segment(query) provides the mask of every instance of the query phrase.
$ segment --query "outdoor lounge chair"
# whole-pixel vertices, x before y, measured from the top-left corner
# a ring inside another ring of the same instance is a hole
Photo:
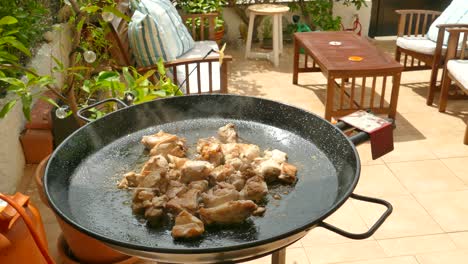
[[[468,6],[464,0],[453,0],[449,7],[442,13],[437,11],[421,10],[399,10],[395,11],[400,15],[398,30],[397,46],[396,50],[395,59],[403,64],[405,71],[410,71],[431,69],[431,75],[429,85],[429,89],[426,100],[427,105],[432,105],[436,88],[438,69],[443,66],[444,55],[446,51],[446,45],[448,38],[446,30],[453,27],[464,25],[460,23],[467,23],[468,15],[466,14],[468,10]]]
[[[441,94],[439,104],[439,112],[445,112],[447,104],[449,88],[452,82],[457,86],[462,89],[464,93],[468,94],[468,51],[466,51],[467,46],[468,27],[456,28],[447,29],[450,33],[443,76],[442,83]],[[468,146],[468,124],[465,133],[464,143]],[[461,39],[461,51],[457,52],[459,45]]]
[[[202,41],[195,42],[195,47],[185,54],[175,60],[165,62],[165,66],[172,74],[172,78],[175,84],[182,86],[186,94],[203,93],[227,93],[227,79],[228,75],[227,66],[227,61],[232,61],[232,57],[227,55],[223,57],[223,63],[219,66],[219,55],[215,52],[210,53],[211,50],[217,50],[218,46],[214,40],[214,20],[219,15],[214,13],[207,14],[192,14],[182,17],[183,20],[199,18],[203,26],[205,21],[208,21],[209,28],[205,31],[204,27],[197,28],[193,22],[189,31]],[[118,66],[136,66],[135,59],[133,55],[129,44],[128,29],[128,23],[123,18],[115,17],[110,23],[110,31],[107,37],[114,45],[111,47],[110,51]],[[145,67],[137,67],[137,70],[142,73],[155,68],[155,66],[149,66]]]

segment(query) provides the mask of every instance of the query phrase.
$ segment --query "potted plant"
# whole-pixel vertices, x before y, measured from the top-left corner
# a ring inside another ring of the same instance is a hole
[[[227,0],[178,0],[177,4],[182,10],[186,14],[197,14],[218,13],[219,15],[215,19],[215,39],[219,45],[224,35],[225,29],[224,24],[224,20],[222,14],[222,7],[227,4]],[[198,18],[194,23],[199,27],[200,25],[200,20]],[[187,22],[188,25],[191,25],[192,21],[190,18]],[[206,24],[204,28],[208,29],[208,24]],[[204,23],[208,23],[207,21]]]

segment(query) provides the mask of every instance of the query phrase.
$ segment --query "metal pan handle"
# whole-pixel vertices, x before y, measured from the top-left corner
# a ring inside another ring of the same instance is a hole
[[[77,114],[79,118],[89,123],[90,122],[92,122],[92,120],[84,116],[83,113],[90,110],[91,109],[102,104],[110,102],[115,102],[119,104],[124,107],[128,107],[129,106],[122,101],[116,98],[109,98],[93,104],[83,108],[77,111]]]
[[[357,146],[369,140],[370,139],[370,135],[367,133],[362,131],[350,137],[349,136],[350,141],[356,146]],[[342,121],[339,121],[335,126],[341,130],[344,131],[347,129],[351,128],[351,126]]]
[[[358,195],[353,193],[349,196],[357,200],[384,205],[387,209],[371,228],[366,232],[358,234],[351,233],[329,224],[325,222],[320,222],[318,226],[320,226],[338,234],[351,239],[365,239],[371,237],[385,221],[392,212],[394,207],[388,202],[384,200],[376,198],[369,197]]]

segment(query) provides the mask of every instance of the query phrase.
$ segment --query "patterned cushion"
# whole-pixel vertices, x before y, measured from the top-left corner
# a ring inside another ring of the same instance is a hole
[[[468,94],[468,74],[467,76],[468,68],[468,60],[449,60],[447,64],[447,69],[452,75],[463,87]]]
[[[439,28],[437,28],[437,25],[442,24],[459,24],[468,23],[468,0],[453,0],[451,3],[442,13],[431,25],[427,34],[428,39],[436,42],[438,34]],[[448,40],[449,34],[444,34],[444,45],[448,45]]]
[[[194,46],[194,42],[177,11],[169,0],[141,0],[138,5],[137,9],[132,17],[132,21],[129,24],[128,33],[130,46],[133,52],[138,66],[148,66],[156,64],[159,58],[163,58],[166,61],[174,60],[185,53],[191,50]]]

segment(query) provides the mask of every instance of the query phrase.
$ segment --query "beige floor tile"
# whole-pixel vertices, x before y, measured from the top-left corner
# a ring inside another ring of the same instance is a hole
[[[442,251],[447,251],[456,250],[457,248],[450,238],[447,234],[437,234],[439,235],[421,236],[401,238],[382,240],[377,241],[384,250],[387,255],[392,256],[415,255],[416,254],[433,252]]]
[[[468,146],[463,144],[464,132],[466,125],[462,126],[464,127],[460,126],[460,130],[456,131],[452,131],[438,135],[434,136],[428,135],[427,144],[431,151],[433,153],[439,158],[468,157]]]
[[[410,193],[406,189],[392,173],[386,165],[373,165],[371,166],[362,166],[360,179],[355,192],[359,194],[372,196],[377,197],[385,196],[406,195]]]
[[[428,111],[421,113],[407,113],[403,115],[410,123],[425,135],[434,135],[443,136],[455,130],[462,130],[466,127],[465,123],[462,118],[457,116],[439,113],[434,112],[433,109],[428,109]],[[424,105],[421,107],[429,107]]]
[[[421,140],[409,141],[399,141],[395,138],[394,146],[394,150],[384,156],[383,155],[383,160],[387,163],[399,162],[412,161],[425,160],[434,159],[438,158],[430,151],[430,148],[426,146],[425,142]]]
[[[418,264],[418,263],[415,257],[411,256],[404,256],[402,257],[396,257],[379,259],[371,260],[367,260],[352,262],[341,262],[337,264]]]
[[[466,189],[466,187],[462,181],[457,177],[439,160],[428,160],[426,161],[418,161],[395,163],[388,164],[388,166],[401,183],[411,192],[427,192],[438,191],[461,190]]]
[[[348,201],[334,213],[324,221],[347,231],[360,233],[367,230],[367,226],[353,206],[351,201]],[[325,244],[350,243],[354,241],[323,228],[314,228],[303,238],[300,241],[304,247]]]
[[[468,165],[467,167],[468,161],[468,157],[461,157],[463,158],[459,158],[441,159],[441,160],[452,172],[466,184],[468,184]]]
[[[386,256],[382,248],[374,241],[357,241],[357,242],[341,244],[325,245],[326,244],[317,245],[313,247],[305,247],[305,250],[309,259],[310,263],[316,264],[353,261],[375,259],[386,257]]]
[[[395,196],[383,197],[383,199],[391,203],[394,209],[392,213],[385,222],[374,235],[374,239],[384,239],[434,234],[438,234],[443,232],[439,225],[434,221],[420,204],[411,196],[407,195],[408,196]],[[384,211],[384,207],[380,205],[375,205],[358,201],[353,201],[354,205],[368,226],[370,226],[374,224]]]
[[[360,161],[362,166],[369,165],[385,164],[384,163],[382,158],[381,158],[374,160],[372,158],[371,146],[370,143],[365,143],[358,146],[357,145],[358,154],[359,152]]]
[[[468,249],[468,232],[458,232],[454,233],[449,233],[448,235],[459,249]]]
[[[293,249],[288,248],[286,252],[286,264],[308,264],[310,263],[307,256],[305,251],[304,248],[291,248]],[[271,256],[267,256],[259,259],[246,262],[242,262],[245,264],[271,264]]]
[[[451,252],[439,252],[426,254],[418,255],[416,257],[419,263],[420,264],[464,264],[468,263],[468,251],[455,251]]]
[[[458,191],[456,192],[448,192],[426,193],[415,194],[416,198],[429,213],[440,225],[445,232],[468,231],[468,191]]]

